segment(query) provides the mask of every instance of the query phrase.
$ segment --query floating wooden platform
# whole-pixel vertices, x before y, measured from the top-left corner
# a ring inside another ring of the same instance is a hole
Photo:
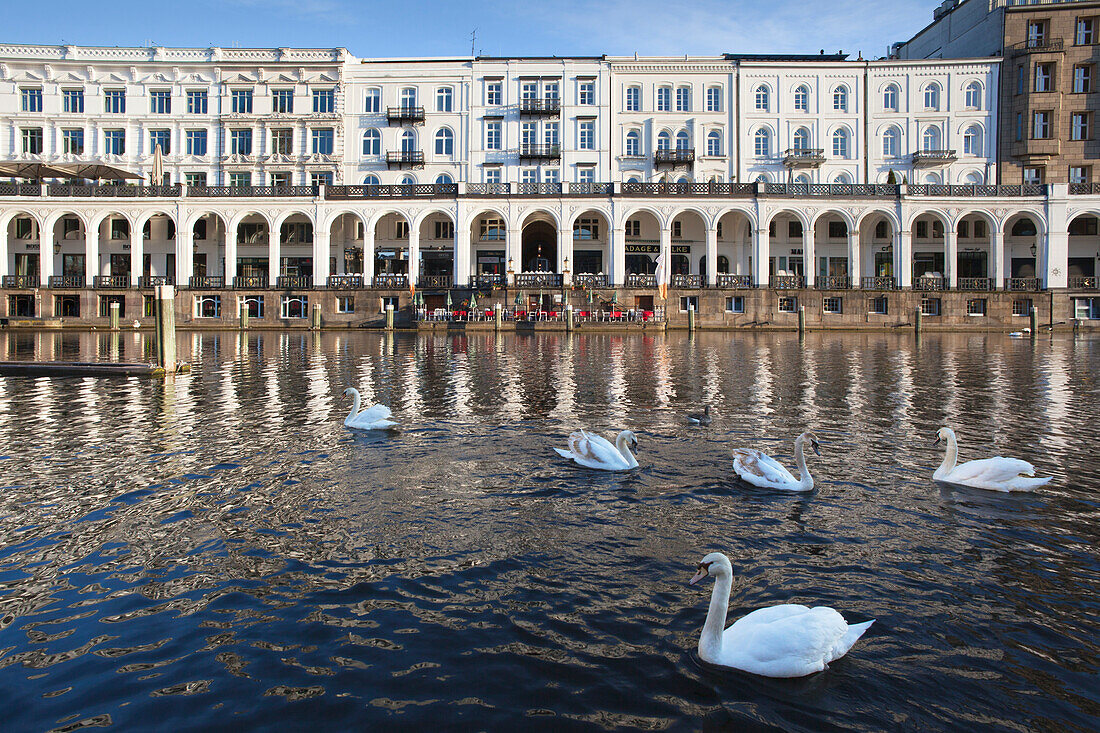
[[[98,362],[22,361],[0,362],[0,375],[15,376],[155,376],[164,374],[164,370],[152,364],[138,363]]]

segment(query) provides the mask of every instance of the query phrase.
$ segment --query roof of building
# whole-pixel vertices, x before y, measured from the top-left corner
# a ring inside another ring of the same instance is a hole
[[[738,54],[728,53],[722,55],[725,60],[739,61],[791,62],[845,61],[849,55],[842,52],[834,54],[827,54],[822,51],[818,54]]]

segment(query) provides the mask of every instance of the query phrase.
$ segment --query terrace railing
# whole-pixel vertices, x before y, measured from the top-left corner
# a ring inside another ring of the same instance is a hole
[[[752,275],[742,275],[723,273],[717,274],[716,286],[721,289],[745,289],[752,288]]]

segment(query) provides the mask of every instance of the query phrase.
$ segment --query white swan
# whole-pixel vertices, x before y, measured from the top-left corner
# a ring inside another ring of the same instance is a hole
[[[1030,491],[1051,481],[1052,477],[1034,477],[1035,467],[1028,462],[1019,459],[1000,457],[969,461],[956,466],[958,454],[957,440],[954,431],[945,426],[938,431],[935,445],[945,439],[947,443],[947,450],[944,460],[932,475],[935,481],[976,488],[1006,492],[1017,491]]]
[[[573,460],[580,465],[588,468],[615,471],[635,468],[639,465],[630,449],[637,449],[637,439],[631,431],[625,430],[619,433],[613,445],[603,437],[580,430],[569,435],[569,450],[557,448],[553,449],[562,456]]]
[[[388,419],[392,414],[389,408],[381,404],[377,404],[360,412],[361,400],[360,392],[353,388],[348,388],[343,392],[343,396],[351,395],[353,399],[353,406],[344,423],[347,427],[362,430],[386,430],[397,426],[398,424]]]
[[[744,481],[759,487],[801,492],[813,490],[814,482],[806,466],[803,448],[804,443],[808,440],[816,454],[820,455],[818,438],[811,432],[804,432],[795,439],[795,460],[800,473],[800,479],[796,479],[788,470],[769,456],[758,450],[749,448],[734,449],[734,470]]]
[[[709,663],[737,669],[762,676],[784,678],[799,677],[823,671],[828,664],[845,655],[875,620],[849,625],[840,613],[829,607],[810,608],[795,604],[784,604],[756,610],[739,619],[723,632],[734,572],[728,557],[721,553],[709,553],[699,564],[698,571],[690,581],[692,586],[709,575],[716,578],[706,620],[701,633],[698,648],[699,657]]]

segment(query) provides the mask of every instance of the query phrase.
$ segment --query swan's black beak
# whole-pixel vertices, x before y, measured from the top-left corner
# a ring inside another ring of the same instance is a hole
[[[631,450],[635,452],[638,448],[638,441],[636,438],[632,438],[631,443]]]
[[[811,443],[812,448],[815,454],[819,456],[821,455],[820,450],[820,444],[814,439]]]
[[[941,438],[937,435],[936,439],[933,442],[932,446],[936,446],[937,445],[941,442]]]
[[[695,575],[689,580],[689,585],[694,585],[708,576],[708,567],[704,565],[700,564]]]

